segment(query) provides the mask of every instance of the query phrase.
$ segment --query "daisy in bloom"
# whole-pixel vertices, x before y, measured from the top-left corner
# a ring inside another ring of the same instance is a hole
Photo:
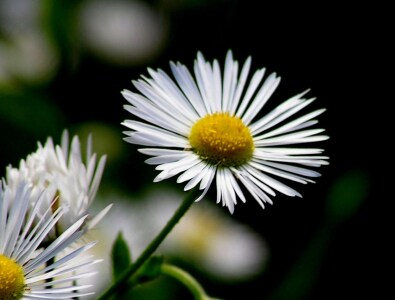
[[[97,164],[97,159],[96,154],[92,154],[92,141],[90,137],[87,144],[86,163],[84,163],[81,152],[81,146],[78,137],[74,135],[70,146],[68,132],[65,130],[62,136],[61,145],[54,145],[53,140],[49,137],[44,146],[38,142],[38,150],[27,156],[26,160],[21,160],[19,168],[15,168],[8,166],[6,172],[6,182],[14,191],[21,182],[26,182],[30,184],[32,188],[32,197],[37,199],[37,194],[42,192],[43,189],[46,189],[45,198],[37,214],[38,219],[42,217],[43,212],[45,212],[49,206],[54,205],[53,210],[60,206],[63,207],[63,214],[58,223],[50,232],[50,238],[52,239],[56,237],[82,217],[87,214],[98,189],[105,164],[106,157],[102,156]],[[86,221],[85,228],[90,229],[109,211],[111,204],[104,209],[94,218]],[[56,199],[55,204],[51,203]]]
[[[84,233],[81,227],[84,222],[85,216],[79,219],[62,233],[57,239],[44,248],[39,248],[48,233],[62,216],[64,212],[63,206],[52,212],[49,206],[44,215],[49,217],[42,219],[36,223],[37,214],[45,198],[43,193],[35,200],[35,205],[31,208],[31,190],[28,185],[21,183],[14,192],[3,183],[0,183],[0,299],[8,300],[29,299],[68,299],[92,294],[85,290],[91,286],[77,284],[78,280],[94,275],[94,273],[82,272],[85,267],[99,262],[87,256],[84,260],[80,259],[82,253],[93,247],[94,243],[79,246],[67,255],[58,257],[63,250],[76,242]],[[58,284],[62,284],[62,288],[54,288]],[[77,276],[73,273],[77,271],[81,271]]]
[[[288,119],[315,100],[303,98],[306,92],[297,95],[287,100],[262,117],[257,117],[261,110],[279,84],[280,78],[273,74],[263,81],[265,69],[256,70],[248,84],[247,79],[251,64],[251,57],[247,59],[239,72],[239,67],[230,50],[226,57],[223,76],[217,59],[211,64],[205,60],[202,54],[198,53],[194,66],[194,77],[182,63],[170,63],[175,81],[163,71],[148,69],[151,78],[144,76],[133,83],[139,93],[125,90],[121,93],[131,105],[125,105],[125,109],[145,122],[127,119],[122,124],[132,130],[125,132],[127,142],[147,146],[139,151],[152,157],[145,162],[149,164],[157,165],[156,169],[161,171],[154,181],[159,181],[178,175],[177,183],[186,182],[185,191],[198,186],[203,191],[198,201],[204,196],[214,181],[217,191],[217,203],[221,202],[232,214],[238,198],[245,202],[244,190],[248,191],[263,208],[265,202],[272,203],[270,197],[279,192],[289,196],[301,196],[297,191],[281,182],[276,178],[283,178],[302,183],[313,182],[310,178],[319,177],[319,173],[308,168],[327,164],[328,157],[320,156],[322,149],[311,148],[289,147],[295,144],[316,142],[328,139],[327,135],[320,135],[325,129],[306,129],[318,123],[314,118],[323,113],[324,109],[316,110],[291,120]]]

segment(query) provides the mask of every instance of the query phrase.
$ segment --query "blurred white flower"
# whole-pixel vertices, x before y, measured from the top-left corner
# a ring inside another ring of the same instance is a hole
[[[32,84],[38,84],[52,79],[59,64],[59,58],[57,53],[41,31],[30,31],[29,32],[23,33],[10,37],[9,42],[0,42],[0,81],[12,81],[15,79]]]
[[[9,35],[17,34],[17,33],[29,31],[38,26],[39,26],[39,18],[41,2],[40,1],[22,0],[0,0],[0,29]]]
[[[194,263],[194,265],[213,276],[229,280],[235,280],[247,278],[257,274],[263,267],[268,256],[268,248],[263,238],[246,225],[238,222],[212,203],[199,203],[189,210],[186,215],[175,228],[163,245],[163,250],[177,256]],[[170,193],[165,194],[159,193],[152,195],[151,205],[156,219],[161,213],[161,206],[167,206],[168,213],[166,221],[177,208],[182,200],[182,194]],[[165,225],[164,221],[161,227]]]
[[[38,142],[38,150],[27,156],[26,160],[21,160],[18,169],[8,165],[6,172],[6,183],[15,191],[20,182],[25,181],[29,183],[32,187],[32,194],[34,197],[44,189],[46,190],[45,199],[39,213],[43,214],[51,204],[53,212],[58,206],[63,207],[64,213],[58,222],[55,230],[50,231],[52,240],[73,224],[80,218],[88,213],[90,207],[96,195],[101,179],[105,164],[106,157],[102,156],[97,164],[96,154],[92,154],[92,140],[88,138],[86,158],[86,163],[84,163],[81,152],[81,146],[78,137],[74,135],[70,146],[68,132],[64,131],[62,138],[61,145],[54,145],[52,138],[48,138],[44,146]],[[85,229],[89,229],[95,225],[109,210],[110,206],[108,206],[92,219],[89,219],[86,223]]]
[[[166,32],[166,24],[163,17],[144,2],[140,1],[131,1],[117,0],[113,1],[97,0],[90,0],[83,3],[79,14],[80,20],[82,43],[91,51],[98,56],[112,63],[123,64],[141,64],[145,63],[154,57],[162,47],[165,40]]]
[[[193,206],[181,220],[159,248],[158,252],[168,257],[178,258],[192,265],[209,276],[221,280],[235,281],[248,279],[262,271],[268,257],[268,246],[262,237],[246,225],[238,222],[213,204],[201,202]],[[100,278],[95,279],[99,290],[111,281],[111,262],[110,255],[112,246],[120,230],[131,251],[133,259],[137,258],[147,245],[164,226],[179,205],[183,195],[172,190],[164,189],[149,193],[140,201],[135,201],[115,195],[110,197],[116,204],[106,217],[95,230],[90,231],[89,235],[92,239],[101,241],[94,250],[95,255],[104,259],[100,267]]]
[[[8,85],[15,80],[25,82],[31,84],[38,84],[52,79],[59,65],[59,56],[52,44],[50,43],[41,27],[40,12],[41,6],[40,1],[16,0],[0,0],[0,30],[7,37],[0,42],[0,85]]]

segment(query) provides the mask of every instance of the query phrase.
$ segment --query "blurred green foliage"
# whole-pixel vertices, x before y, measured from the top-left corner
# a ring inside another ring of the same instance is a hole
[[[333,184],[328,193],[325,212],[328,217],[323,219],[323,223],[309,242],[299,258],[289,271],[284,279],[274,291],[269,300],[302,300],[307,298],[316,285],[328,250],[329,246],[336,231],[342,223],[356,214],[359,208],[367,197],[370,186],[369,183],[369,177],[365,171],[361,170],[351,170],[338,177]]]
[[[113,277],[115,281],[127,268],[131,263],[131,255],[129,249],[129,248],[126,242],[123,238],[122,233],[120,232],[117,237],[113,245],[112,252],[112,257]]]
[[[333,222],[342,222],[356,213],[358,209],[366,198],[370,187],[369,181],[369,177],[365,170],[361,169],[355,169],[357,170],[352,170],[337,178],[333,186],[329,191],[326,208],[327,217]]]
[[[65,116],[56,104],[50,101],[47,96],[37,92],[26,90],[28,91],[2,92],[0,89],[0,117],[2,122],[6,122],[15,127],[34,135],[39,135],[45,132],[49,135],[54,135],[63,129],[66,123]]]

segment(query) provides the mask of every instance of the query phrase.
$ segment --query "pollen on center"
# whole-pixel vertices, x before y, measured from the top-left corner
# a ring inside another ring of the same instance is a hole
[[[23,293],[25,284],[23,283],[25,282],[23,268],[17,263],[13,260],[1,254],[0,255],[0,299],[9,300],[17,300],[22,298]]]
[[[189,141],[192,149],[201,159],[206,161],[211,164],[223,167],[237,167],[246,163],[251,159],[254,149],[254,143],[249,128],[244,124],[240,118],[232,116],[228,113],[216,113],[207,115],[196,122],[192,128],[189,137]]]

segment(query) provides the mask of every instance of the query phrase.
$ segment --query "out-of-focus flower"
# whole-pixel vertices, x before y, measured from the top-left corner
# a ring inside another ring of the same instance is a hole
[[[6,172],[6,182],[14,191],[20,183],[26,181],[32,188],[32,194],[34,198],[45,189],[44,200],[37,215],[41,218],[50,206],[54,211],[58,207],[62,207],[64,212],[57,224],[50,233],[52,239],[58,236],[83,216],[89,213],[89,209],[96,195],[101,179],[105,164],[106,157],[102,156],[97,164],[96,154],[92,154],[92,141],[90,137],[87,143],[86,164],[84,161],[81,152],[81,146],[78,137],[74,135],[70,146],[68,132],[64,131],[62,138],[61,145],[54,145],[52,138],[48,138],[44,146],[38,142],[38,150],[27,156],[26,160],[21,160],[19,168],[15,168],[8,166]],[[90,218],[85,225],[85,229],[91,228],[107,213],[111,206],[109,205],[93,218]]]
[[[59,62],[59,59],[57,53],[49,42],[45,37],[43,32],[35,31],[16,35],[10,38],[10,40],[6,42],[0,42],[0,81],[5,82],[22,81],[31,84],[39,84],[47,81],[51,79],[55,73]]]
[[[262,271],[268,257],[268,247],[262,237],[246,225],[239,223],[231,218],[218,208],[209,203],[202,203],[191,208],[187,213],[166,240],[163,245],[163,251],[191,262],[196,266],[212,276],[228,280],[236,280],[248,278]],[[160,215],[163,211],[167,211],[166,219],[161,221],[163,224],[156,224],[163,227],[172,214],[177,208],[181,200],[182,194],[173,193],[164,191],[151,195],[149,205],[153,215],[153,219],[160,220]]]
[[[21,0],[0,0],[0,28],[2,32],[9,36],[23,32],[27,32],[38,27],[40,23],[40,14],[41,4],[39,1]]]
[[[92,293],[84,291],[91,286],[76,284],[76,280],[90,277],[95,274],[88,272],[83,272],[84,268],[96,264],[98,260],[86,259],[81,259],[81,255],[94,245],[94,243],[86,244],[78,247],[67,255],[54,260],[55,257],[65,249],[76,242],[84,233],[81,229],[85,216],[77,220],[55,240],[43,249],[39,248],[49,231],[55,226],[57,221],[61,218],[64,211],[62,206],[52,212],[49,206],[45,213],[45,217],[36,222],[42,204],[45,200],[45,191],[35,199],[33,207],[31,206],[32,194],[28,184],[21,183],[15,191],[0,183],[0,299],[69,299],[73,297],[83,297]],[[51,288],[60,283],[58,276],[62,276],[62,282],[63,288]],[[75,271],[81,271],[80,275],[74,275]]]
[[[248,279],[262,271],[268,258],[268,247],[264,239],[249,227],[236,221],[213,204],[204,202],[192,207],[176,226],[159,248],[158,253],[164,254],[168,258],[176,258],[190,264],[214,279],[236,281]],[[104,258],[104,262],[100,266],[100,276],[95,281],[99,290],[111,281],[111,261],[109,257],[112,245],[117,235],[121,231],[130,248],[133,258],[137,258],[148,244],[163,227],[177,208],[183,194],[167,189],[147,193],[140,201],[130,201],[130,199],[115,195],[110,196],[116,204],[95,230],[88,232],[91,239],[103,241],[94,249],[96,256]]]
[[[113,63],[124,65],[137,64],[144,64],[158,54],[164,43],[166,38],[166,24],[164,18],[145,3],[141,1],[130,1],[118,0],[114,1],[96,0],[91,0],[83,2],[80,13],[80,18],[82,42],[90,51],[103,59]]]
[[[172,80],[164,71],[148,69],[151,78],[144,76],[133,83],[139,93],[124,90],[122,94],[131,105],[125,105],[125,109],[143,121],[127,120],[121,123],[132,131],[125,131],[127,142],[150,147],[138,150],[153,157],[145,162],[156,166],[161,172],[153,181],[160,181],[178,175],[177,183],[187,182],[184,190],[189,190],[199,185],[199,189],[204,190],[198,200],[204,196],[213,183],[217,188],[217,203],[221,203],[233,213],[237,199],[246,200],[239,182],[263,208],[266,203],[273,203],[269,196],[275,196],[276,191],[289,196],[302,196],[297,191],[277,180],[276,177],[283,178],[305,184],[321,174],[305,167],[319,167],[327,164],[328,157],[319,155],[324,150],[315,148],[289,147],[294,144],[317,142],[328,139],[327,135],[320,135],[325,129],[307,129],[318,122],[315,118],[325,111],[325,109],[316,110],[293,120],[288,120],[315,99],[304,99],[304,92],[289,99],[264,116],[257,119],[258,114],[278,86],[280,79],[273,73],[261,84],[266,69],[256,70],[245,90],[252,58],[247,58],[239,76],[238,61],[234,60],[230,50],[226,57],[223,76],[217,59],[210,65],[199,52],[194,65],[195,80],[184,64],[171,62],[171,69],[176,81]]]
[[[20,0],[16,1],[10,0],[0,0],[0,30],[6,37],[0,41],[0,86],[5,85],[12,85],[20,81],[29,84],[40,84],[48,81],[53,78],[59,64],[59,56],[52,44],[48,40],[40,24],[40,1],[30,1]]]

